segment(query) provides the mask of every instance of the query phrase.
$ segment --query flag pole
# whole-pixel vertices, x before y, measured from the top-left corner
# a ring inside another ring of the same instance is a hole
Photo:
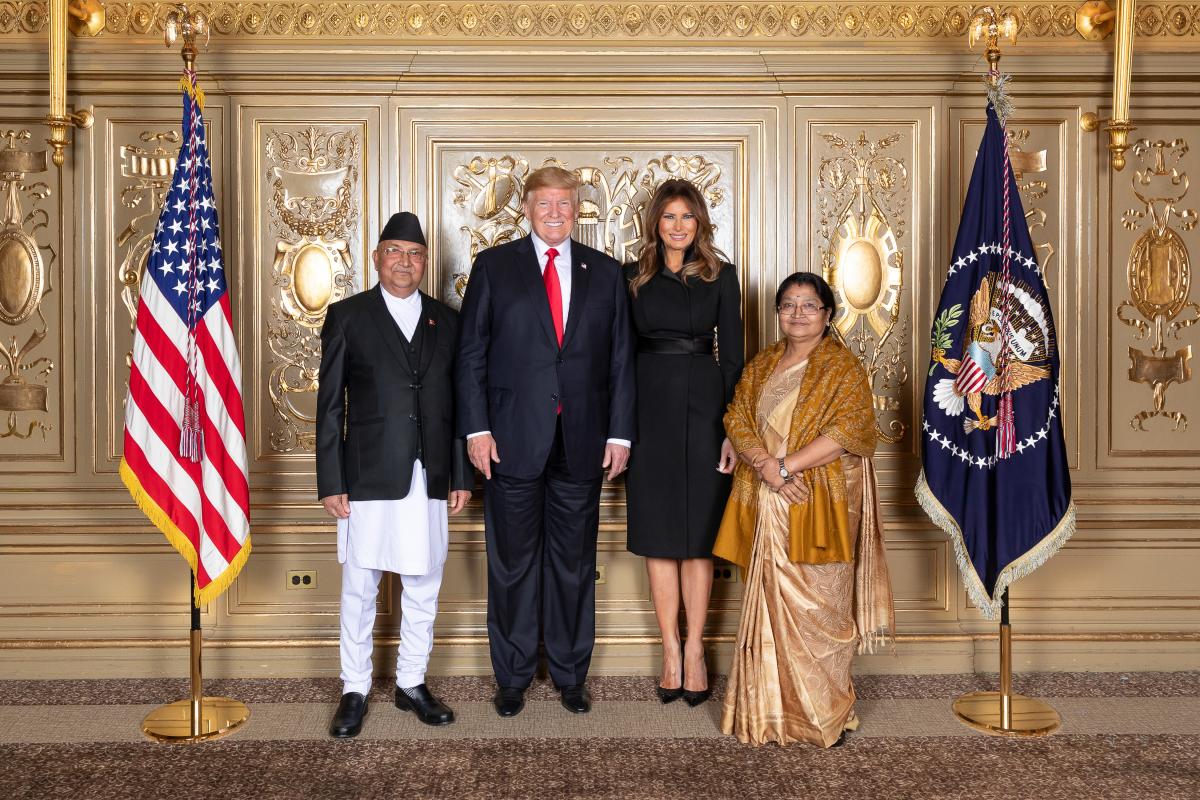
[[[953,702],[953,710],[959,721],[976,730],[992,735],[1020,738],[1042,737],[1051,734],[1061,726],[1061,718],[1054,708],[1043,701],[1012,693],[1012,676],[1011,627],[1009,617],[1009,595],[1007,587],[1003,595],[999,633],[1000,652],[999,677],[1000,690],[966,693]]]
[[[1046,736],[1061,727],[1061,719],[1052,706],[1040,700],[1012,693],[1012,637],[1009,607],[1009,589],[1006,585],[1000,599],[999,652],[999,691],[973,692],[962,695],[953,702],[953,710],[959,721],[976,730],[992,735],[1022,738]],[[1004,87],[1005,80],[998,69],[1001,56],[999,44],[1001,37],[1015,45],[1018,20],[1011,14],[984,6],[972,19],[969,28],[969,46],[973,47],[978,40],[986,43],[985,55],[988,65],[987,81],[989,98],[1002,125],[1011,109]],[[1005,237],[1004,248],[1009,249],[1008,187],[1009,179],[1008,141],[1006,137],[1004,144]],[[1005,260],[1005,277],[1008,268]]]
[[[194,571],[189,570],[190,623],[189,642],[190,688],[189,697],[156,708],[143,719],[141,730],[147,737],[162,743],[188,744],[218,739],[231,733],[248,720],[250,713],[245,704],[227,697],[205,697],[203,693],[201,611],[198,600],[198,588]],[[194,82],[196,47],[195,40],[198,35],[208,36],[208,21],[204,14],[190,11],[185,3],[169,13],[164,21],[166,45],[170,46],[177,36],[184,40],[181,53],[184,63],[185,77]],[[200,454],[198,445],[193,460],[199,460]],[[190,132],[182,131],[185,141]]]
[[[189,595],[191,599],[191,623],[189,645],[190,675],[190,694],[188,698],[160,706],[149,713],[142,721],[141,730],[146,736],[161,743],[188,744],[218,739],[230,734],[247,721],[250,715],[248,707],[239,701],[230,698],[217,696],[204,696],[201,661],[202,647],[200,608],[196,602],[195,574],[190,572]]]

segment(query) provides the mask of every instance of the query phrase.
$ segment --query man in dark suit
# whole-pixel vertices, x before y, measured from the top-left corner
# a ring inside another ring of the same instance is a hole
[[[401,575],[401,638],[397,661],[395,705],[415,712],[421,721],[435,726],[453,722],[454,713],[430,693],[423,680],[433,642],[432,630],[448,542],[447,515],[460,512],[469,498],[474,479],[463,440],[454,436],[452,423],[454,346],[457,336],[457,315],[451,308],[419,291],[427,256],[425,237],[415,216],[405,211],[390,218],[371,257],[379,274],[378,286],[329,306],[322,331],[322,356],[317,404],[317,490],[326,511],[338,520],[338,557],[343,566],[341,608],[341,674],[344,692],[329,731],[336,737],[352,737],[360,732],[372,680],[372,632],[378,586],[383,570]]]
[[[492,663],[499,687],[493,703],[504,718],[518,714],[535,671],[540,629],[552,678],[567,709],[580,714],[590,710],[590,697],[584,686],[594,644],[595,568],[601,482],[624,471],[635,432],[633,343],[625,282],[615,260],[570,238],[578,207],[578,178],[563,169],[548,166],[532,173],[524,186],[523,209],[532,226],[531,236],[480,252],[472,269],[462,307],[456,368],[457,432],[466,436],[471,463],[485,475],[485,518],[488,564],[488,626]]]

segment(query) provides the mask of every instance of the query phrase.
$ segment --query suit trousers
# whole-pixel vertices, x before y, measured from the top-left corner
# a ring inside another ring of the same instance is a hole
[[[557,687],[581,684],[586,680],[595,639],[595,575],[601,477],[581,481],[573,479],[567,466],[560,422],[544,472],[534,479],[518,479],[494,473],[484,490],[488,578],[488,631],[492,663],[498,686],[524,688],[531,683],[536,670],[540,632],[543,641],[551,678]]]
[[[343,566],[342,576],[340,653],[343,693],[358,692],[367,697],[372,685],[373,630],[376,614],[376,596],[383,571],[358,567],[348,561]],[[396,685],[401,688],[410,688],[423,683],[433,643],[433,627],[444,566],[440,565],[425,575],[400,575],[402,583],[400,640],[396,665]]]

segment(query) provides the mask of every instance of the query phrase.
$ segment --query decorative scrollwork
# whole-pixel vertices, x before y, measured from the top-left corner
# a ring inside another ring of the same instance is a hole
[[[572,170],[580,180],[580,204],[573,237],[584,244],[607,253],[622,262],[636,258],[641,248],[643,211],[657,187],[670,178],[682,178],[695,184],[712,208],[725,201],[726,190],[721,184],[723,172],[720,166],[700,154],[682,155],[668,153],[649,160],[639,168],[632,156],[603,157],[602,166],[587,165],[572,168],[567,162],[556,158],[546,158],[541,166],[553,165]],[[471,260],[482,250],[523,236],[529,229],[521,208],[524,181],[529,173],[529,160],[522,156],[506,154],[499,156],[475,156],[469,162],[455,166],[452,175],[459,188],[453,194],[454,204],[470,210],[478,224],[462,226],[459,230],[468,238]],[[469,277],[466,273],[458,272],[451,276],[457,299],[460,303]]]
[[[1048,217],[1047,212],[1036,205],[1050,193],[1049,183],[1043,179],[1027,179],[1026,175],[1046,172],[1047,165],[1047,150],[1025,151],[1021,149],[1031,135],[1030,129],[1011,129],[1007,131],[1009,156],[1025,212],[1025,217],[1037,257],[1038,264],[1044,276],[1049,275],[1049,270],[1056,255],[1056,249],[1051,241],[1038,242],[1039,232],[1045,228]]]
[[[118,248],[126,248],[118,268],[118,279],[122,287],[121,298],[130,316],[130,331],[134,328],[142,278],[153,242],[155,224],[170,187],[176,165],[180,135],[177,130],[159,131],[144,131],[139,134],[140,145],[122,145],[119,150],[122,177],[130,180],[121,188],[120,201],[123,206],[136,212],[141,210],[117,236],[115,242]],[[131,355],[127,354],[127,366],[131,361]]]
[[[355,291],[351,242],[360,218],[356,199],[361,151],[359,132],[350,129],[331,130],[310,126],[300,131],[273,131],[268,136],[263,150],[269,165],[265,176],[271,191],[267,206],[270,230],[278,236],[272,270],[274,294],[266,338],[275,363],[268,377],[268,391],[277,422],[270,432],[270,446],[278,452],[315,449],[315,402],[321,353],[319,333],[329,305]]]
[[[18,147],[17,142],[31,139],[30,130],[0,132],[0,138],[8,138],[7,146],[0,150],[0,192],[3,196],[3,207],[0,213],[0,322],[16,330],[7,342],[0,340],[0,374],[7,375],[0,383],[0,411],[9,411],[8,427],[0,433],[0,438],[14,437],[27,440],[36,430],[44,434],[52,428],[41,420],[31,420],[26,424],[24,433],[20,432],[18,412],[48,412],[48,388],[42,380],[56,368],[50,358],[29,356],[48,335],[48,326],[41,307],[42,298],[50,291],[49,268],[57,258],[52,246],[38,244],[36,233],[48,227],[49,214],[38,204],[50,195],[50,188],[43,182],[26,183],[26,175],[47,171],[46,151],[29,151]],[[22,195],[30,200],[31,210],[24,212],[22,205]],[[23,374],[33,376],[33,381],[26,380]]]
[[[1152,386],[1153,409],[1138,412],[1130,421],[1135,430],[1146,431],[1145,422],[1159,415],[1171,420],[1175,431],[1186,429],[1189,420],[1183,412],[1166,409],[1166,391],[1171,383],[1187,383],[1191,378],[1191,346],[1187,345],[1168,355],[1167,338],[1179,339],[1182,331],[1200,321],[1200,306],[1190,300],[1190,256],[1185,241],[1171,225],[1175,217],[1182,231],[1190,231],[1197,226],[1196,210],[1178,208],[1189,188],[1189,178],[1177,167],[1190,148],[1182,138],[1170,141],[1141,139],[1132,146],[1133,153],[1144,165],[1132,177],[1133,193],[1144,207],[1125,210],[1122,221],[1127,230],[1136,230],[1148,221],[1146,229],[1135,242],[1128,257],[1127,282],[1131,298],[1118,304],[1116,315],[1121,322],[1135,329],[1135,340],[1146,339],[1152,331],[1154,336],[1150,354],[1131,346],[1128,350],[1131,362],[1128,377],[1133,382]]]
[[[683,0],[667,2],[531,2],[514,0],[485,4],[464,0],[431,4],[333,0],[329,2],[234,0],[230,2],[196,2],[193,7],[207,14],[214,30],[223,37],[304,38],[329,37],[369,37],[376,38],[561,40],[565,37],[576,39],[705,40],[915,40],[962,39],[970,25],[971,6],[945,0],[921,3],[839,4],[824,2],[747,2],[735,0],[697,4]],[[1198,7],[1169,0],[1139,1],[1134,22],[1138,39],[1176,40],[1190,35],[1200,18]],[[1075,40],[1075,5],[1019,0],[1011,5],[1019,13],[1022,39]],[[106,3],[105,36],[143,35],[160,27],[172,3],[139,1]],[[24,34],[44,32],[48,17],[44,0],[10,0],[0,3],[0,34]]]
[[[873,142],[862,131],[854,141],[828,132],[822,137],[834,151],[822,158],[817,168],[819,233],[824,242],[820,249],[822,271],[838,298],[838,311],[831,323],[867,370],[877,412],[876,431],[881,440],[892,444],[902,440],[907,426],[894,416],[901,406],[897,395],[909,378],[904,349],[906,324],[899,326],[904,257],[898,241],[904,234],[903,210],[908,199],[908,170],[903,160],[885,152],[901,139],[895,132]]]

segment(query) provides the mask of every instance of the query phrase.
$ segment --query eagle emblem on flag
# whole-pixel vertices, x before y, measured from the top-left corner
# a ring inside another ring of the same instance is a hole
[[[1054,354],[1054,338],[1047,311],[1029,286],[1018,280],[1009,284],[1010,304],[1006,321],[998,290],[989,276],[984,276],[972,297],[965,334],[960,343],[961,359],[946,358],[949,340],[960,316],[950,319],[940,332],[943,337],[939,342],[939,330],[935,329],[932,344],[932,359],[952,376],[937,379],[933,391],[933,399],[941,410],[950,416],[960,416],[968,406],[973,414],[962,422],[965,432],[993,430],[997,425],[997,417],[986,414],[982,406],[982,395],[999,396],[1006,385],[1011,392],[1050,377],[1049,363]],[[1001,352],[1006,345],[1009,351],[1008,374],[1002,377],[999,370]]]

